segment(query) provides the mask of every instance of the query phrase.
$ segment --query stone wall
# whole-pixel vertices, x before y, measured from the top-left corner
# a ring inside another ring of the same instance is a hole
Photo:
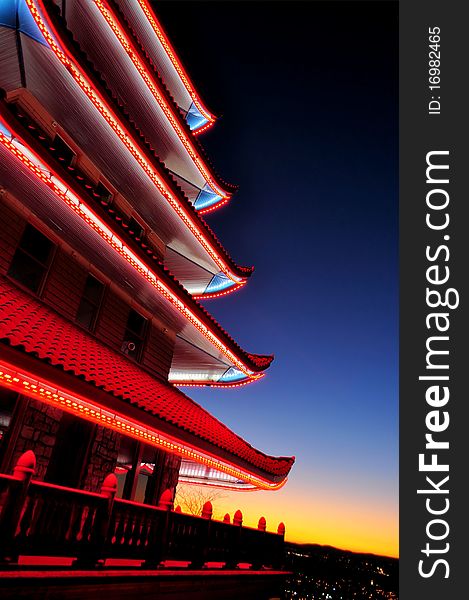
[[[87,471],[84,478],[84,482],[82,488],[89,491],[98,492],[104,479],[109,473],[113,473],[116,467],[120,443],[121,435],[113,430],[107,429],[100,426],[96,426],[96,432],[90,453]]]
[[[11,466],[15,465],[19,457],[28,450],[32,450],[36,454],[37,464],[35,478],[42,480],[44,478],[52,451],[56,441],[56,437],[63,411],[59,409],[35,400],[31,399],[26,409],[15,446],[14,452],[12,457]]]
[[[181,458],[173,454],[168,453],[162,450],[155,451],[155,465],[153,474],[149,478],[146,488],[144,501],[146,504],[157,505],[162,493],[167,489],[171,489],[174,497],[176,488],[178,481]]]

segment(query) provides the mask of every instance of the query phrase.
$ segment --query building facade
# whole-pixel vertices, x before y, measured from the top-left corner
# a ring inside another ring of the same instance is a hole
[[[0,7],[0,386],[0,473],[9,473],[24,453],[32,449],[36,458],[35,480],[97,493],[108,473],[116,473],[119,497],[155,506],[166,489],[173,493],[179,480],[238,489],[277,489],[284,484],[294,459],[290,457],[272,457],[252,447],[183,393],[179,387],[197,385],[222,387],[248,384],[262,378],[273,357],[245,352],[200,304],[197,299],[233,293],[247,283],[253,268],[239,266],[228,254],[202,216],[228,202],[235,188],[219,178],[206,157],[197,137],[216,120],[204,106],[147,0],[10,0]]]

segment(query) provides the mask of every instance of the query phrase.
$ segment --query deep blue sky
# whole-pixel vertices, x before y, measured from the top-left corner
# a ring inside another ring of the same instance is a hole
[[[213,129],[199,137],[220,175],[241,187],[229,205],[206,218],[232,256],[241,264],[255,264],[256,271],[244,289],[228,297],[204,302],[213,315],[249,351],[275,354],[275,361],[262,382],[234,390],[190,390],[189,394],[260,449],[275,454],[294,454],[298,458],[288,485],[291,495],[316,496],[340,505],[340,499],[387,509],[392,521],[397,513],[398,280],[397,29],[397,4],[382,2],[188,2],[157,2],[154,7],[207,106],[220,117]]]

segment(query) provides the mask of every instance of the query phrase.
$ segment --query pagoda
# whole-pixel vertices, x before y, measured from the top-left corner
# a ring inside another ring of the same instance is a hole
[[[165,490],[173,494],[178,481],[241,489],[275,490],[284,485],[295,458],[273,457],[256,449],[183,393],[180,386],[233,387],[260,380],[274,357],[246,352],[198,302],[237,291],[246,283],[254,269],[236,264],[202,216],[228,203],[236,188],[217,176],[197,137],[216,120],[204,105],[147,0],[5,0],[0,5],[0,213],[2,233],[0,245],[0,473],[9,473],[29,449],[35,456],[34,480],[97,493],[110,472],[118,478],[117,498],[156,506]]]

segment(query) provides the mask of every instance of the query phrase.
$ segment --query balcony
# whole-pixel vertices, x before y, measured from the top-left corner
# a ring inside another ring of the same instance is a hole
[[[117,480],[113,473],[105,477],[100,494],[33,480],[36,460],[33,451],[28,451],[19,458],[12,475],[0,474],[0,589],[2,598],[30,597],[33,589],[42,598],[49,597],[47,591],[60,585],[62,596],[99,598],[104,586],[116,598],[133,597],[138,594],[161,598],[252,598],[257,600],[279,598],[284,576],[284,525],[280,525],[277,533],[266,532],[265,519],[259,519],[259,529],[243,527],[241,511],[236,512],[232,522],[212,520],[212,505],[207,501],[200,516],[189,515],[174,509],[170,491],[163,492],[158,507],[116,498]]]

